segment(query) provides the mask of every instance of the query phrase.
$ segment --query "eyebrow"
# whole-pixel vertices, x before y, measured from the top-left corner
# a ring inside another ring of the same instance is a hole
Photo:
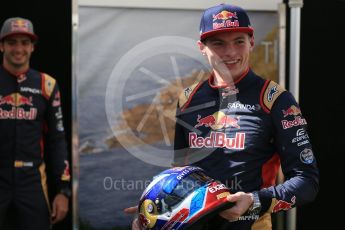
[[[17,43],[17,41],[21,42],[25,41],[23,42],[30,41],[30,38],[17,39],[13,38],[8,38],[7,41],[12,41],[12,42],[16,41]]]
[[[225,42],[223,39],[218,38],[211,37],[213,38],[209,38],[208,41],[213,42],[218,42],[216,41]],[[237,37],[236,37],[233,39],[231,40],[234,41],[244,39],[245,39],[245,36],[241,35]]]

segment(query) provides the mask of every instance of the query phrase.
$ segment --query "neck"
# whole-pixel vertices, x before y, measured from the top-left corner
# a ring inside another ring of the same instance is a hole
[[[7,71],[16,76],[18,76],[28,71],[29,67],[29,64],[27,64],[19,66],[18,67],[10,64],[5,61],[4,60],[3,66]]]
[[[214,80],[213,84],[216,86],[222,86],[222,87],[226,86],[231,87],[233,86],[241,80],[249,71],[249,66],[244,72],[236,76],[234,76],[229,72],[231,71],[227,71],[224,73],[220,72],[215,69],[213,70],[214,76]]]
[[[214,70],[214,80],[213,84],[216,86],[231,86],[235,84],[233,83],[237,80],[235,79],[229,74],[227,75],[221,74],[216,70]]]

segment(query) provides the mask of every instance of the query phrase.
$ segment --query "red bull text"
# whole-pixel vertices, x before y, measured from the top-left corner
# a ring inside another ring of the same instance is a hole
[[[240,132],[236,132],[235,137],[229,138],[225,133],[221,132],[211,132],[210,136],[206,137],[202,137],[198,136],[195,132],[190,132],[189,135],[189,144],[190,148],[220,148],[235,149],[239,150],[244,149],[245,145],[245,133]]]
[[[300,116],[297,116],[293,121],[285,120],[281,120],[283,129],[288,129],[295,126],[306,125],[307,123],[305,119]]]

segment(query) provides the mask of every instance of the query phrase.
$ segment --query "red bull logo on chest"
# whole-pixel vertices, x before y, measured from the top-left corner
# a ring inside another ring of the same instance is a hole
[[[235,116],[235,117],[227,115],[223,112],[221,111],[217,111],[217,112],[202,118],[199,114],[197,118],[197,123],[194,127],[196,128],[204,126],[205,127],[209,127],[214,130],[218,130],[223,128],[227,128],[231,127],[239,129],[241,127],[237,124],[240,120],[240,116]]]
[[[245,132],[236,132],[234,137],[229,137],[225,132],[221,132],[211,132],[209,136],[205,137],[201,136],[198,136],[196,132],[189,132],[189,144],[190,148],[204,148],[202,147],[211,148],[219,148],[236,149],[240,149],[238,150],[244,149],[245,145]],[[210,128],[213,130],[218,130],[231,128],[240,129],[239,120],[240,122],[240,116],[234,116],[226,115],[223,111],[218,111],[212,114],[202,117],[199,114],[197,118],[197,124],[193,127],[197,128],[202,127]]]
[[[12,94],[4,96],[0,96],[0,115],[0,119],[11,119],[28,120],[32,120],[36,119],[37,113],[37,109],[35,108],[30,108],[28,111],[23,108],[23,106],[33,106],[32,99],[32,97],[26,97],[18,93],[12,93]],[[8,105],[12,108],[9,110],[7,110],[1,107],[5,105]]]

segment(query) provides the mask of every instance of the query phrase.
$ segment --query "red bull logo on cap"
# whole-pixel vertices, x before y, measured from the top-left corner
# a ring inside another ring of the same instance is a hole
[[[6,110],[0,107],[0,119],[9,119],[32,120],[36,119],[37,113],[37,109],[35,108],[30,108],[28,112],[23,108],[22,107],[26,105],[27,106],[33,106],[32,100],[32,96],[28,98],[18,93],[12,93],[12,94],[4,96],[4,97],[0,96],[0,106],[8,105],[13,108],[10,109],[12,110]]]
[[[224,10],[220,12],[221,13],[215,14],[213,16],[213,21],[218,20],[225,20],[235,18],[237,19],[237,15],[235,11],[234,13],[226,10]]]
[[[12,33],[14,31],[21,31],[28,32],[29,30],[29,25],[27,21],[20,19],[16,20],[11,22],[11,29]]]
[[[213,29],[225,28],[230,27],[239,27],[239,21],[236,19],[238,18],[236,12],[232,12],[224,10],[217,14],[214,14],[213,17]],[[220,22],[215,22],[219,20],[223,20]]]

